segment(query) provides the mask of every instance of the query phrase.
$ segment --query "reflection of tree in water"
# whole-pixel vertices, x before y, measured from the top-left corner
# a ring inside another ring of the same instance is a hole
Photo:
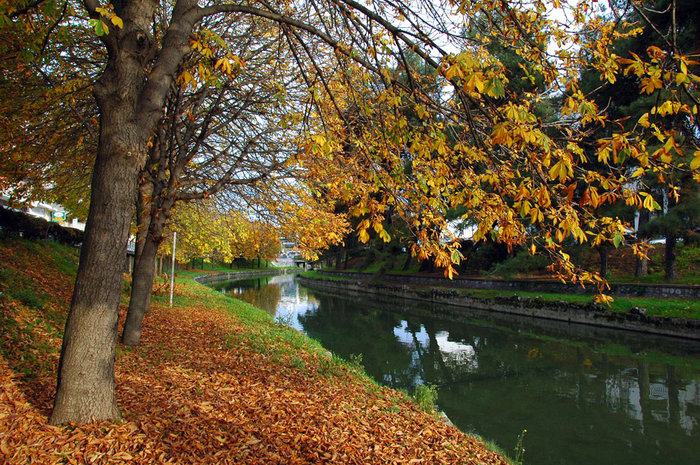
[[[389,386],[403,388],[411,385],[419,369],[413,363],[412,348],[400,342],[394,335],[393,329],[400,324],[401,319],[395,314],[378,310],[349,300],[340,299],[320,294],[316,294],[320,304],[316,311],[299,316],[299,321],[303,326],[305,333],[318,340],[328,349],[346,359],[352,354],[362,354],[363,358],[362,363],[369,375]]]
[[[270,277],[263,277],[261,278],[235,281],[221,284],[216,288],[224,292],[233,297],[244,301],[264,310],[274,317],[282,294],[279,283],[274,283]]]
[[[254,289],[250,288],[235,297],[250,303],[255,306],[263,309],[273,317],[276,315],[277,307],[282,295],[279,285],[271,284]]]

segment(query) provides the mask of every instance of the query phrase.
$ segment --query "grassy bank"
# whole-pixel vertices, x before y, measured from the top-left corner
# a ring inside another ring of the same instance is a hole
[[[379,386],[364,375],[360,366],[337,359],[304,335],[274,322],[265,312],[194,283],[188,276],[177,279],[174,309],[167,308],[165,290],[153,298],[152,310],[145,318],[142,346],[134,348],[119,347],[116,366],[118,387],[117,397],[125,419],[117,424],[102,422],[81,426],[55,427],[45,424],[51,407],[59,350],[77,262],[77,252],[67,247],[0,238],[0,317],[2,321],[0,336],[0,450],[9,463],[164,463],[193,464],[392,463],[494,464],[505,463],[499,456],[486,450],[482,442],[438,421],[403,394]]]
[[[613,302],[607,307],[609,311],[621,313],[629,313],[632,308],[644,308],[647,315],[670,318],[700,319],[700,302],[694,299],[672,299],[637,297],[615,297]],[[493,298],[497,296],[506,297],[520,296],[533,299],[537,298],[549,302],[563,302],[585,305],[589,304],[593,301],[593,297],[589,295],[555,294],[526,292],[518,292],[491,290],[475,290],[461,291],[474,298]]]
[[[700,319],[700,301],[692,299],[655,298],[639,297],[616,297],[610,305],[601,308],[607,308],[610,312],[628,313],[634,308],[644,308],[647,315],[668,318]],[[591,304],[594,300],[592,295],[567,294],[535,292],[529,292],[497,290],[467,290],[456,287],[455,291],[463,295],[477,299],[492,300],[496,298],[520,297],[530,299],[539,299],[544,302],[564,302],[585,305]],[[314,271],[301,273],[305,276],[322,279],[356,281],[358,280],[335,276],[326,276]],[[414,289],[430,289],[430,287],[420,286],[410,286]],[[448,288],[450,286],[440,286]]]

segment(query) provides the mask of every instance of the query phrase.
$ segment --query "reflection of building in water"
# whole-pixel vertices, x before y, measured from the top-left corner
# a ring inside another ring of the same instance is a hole
[[[602,399],[611,411],[619,412],[638,423],[638,427],[643,434],[650,434],[649,430],[659,424],[670,425],[680,428],[686,435],[691,435],[698,426],[700,406],[699,380],[686,381],[678,379],[675,367],[669,365],[663,366],[651,366],[650,362],[639,360],[636,367],[625,367],[617,365],[603,356],[598,369],[594,366],[586,376],[586,380],[579,380],[573,383],[559,379],[558,386],[569,386],[569,390],[558,388],[558,393],[566,397],[577,398],[579,402],[595,405]],[[571,373],[562,373],[562,377],[572,377]]]
[[[281,289],[280,299],[277,305],[276,316],[279,320],[298,330],[304,329],[299,322],[298,317],[318,308],[319,302],[314,296],[302,291],[295,280],[293,275],[281,275],[274,277],[272,281]]]
[[[437,333],[436,338],[443,360],[451,365],[458,366],[463,370],[468,371],[475,371],[479,367],[475,349],[472,345],[466,344],[448,340],[449,334],[445,331]]]
[[[461,342],[450,340],[448,331],[429,331],[423,324],[418,328],[413,328],[406,320],[402,320],[392,331],[398,341],[409,348],[411,352],[411,367],[406,371],[414,373],[414,384],[423,384],[427,378],[433,376],[426,376],[425,369],[440,373],[453,372],[467,373],[477,370],[479,365],[475,349],[472,345]]]
[[[221,292],[225,293],[263,309],[272,316],[294,328],[301,330],[302,327],[298,320],[298,316],[318,308],[319,302],[314,296],[307,294],[304,290],[300,290],[294,279],[293,275],[286,274],[269,277],[256,278],[224,283]]]
[[[528,345],[514,349],[525,355],[529,363],[542,363],[544,367],[554,358],[571,369],[557,369],[553,372],[550,387],[558,398],[572,402],[580,409],[594,409],[604,404],[610,413],[622,414],[633,422],[628,425],[645,436],[653,436],[656,430],[671,426],[679,429],[679,434],[696,435],[700,416],[700,383],[697,379],[683,380],[678,374],[675,366],[658,364],[626,357],[615,357],[588,351],[580,348],[571,348],[549,355],[546,345],[538,349]],[[409,366],[404,367],[404,375],[412,378],[415,384],[450,382],[471,373],[478,379],[490,377],[494,369],[487,363],[481,371],[480,358],[500,359],[503,354],[492,351],[487,344],[481,345],[478,339],[466,340],[452,337],[448,331],[434,331],[424,325],[401,320],[393,329],[393,335],[410,353]],[[503,360],[504,372],[518,373],[517,360]],[[384,374],[384,381],[390,383],[397,374]]]

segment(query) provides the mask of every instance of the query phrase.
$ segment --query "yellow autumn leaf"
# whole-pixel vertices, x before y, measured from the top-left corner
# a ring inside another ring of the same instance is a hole
[[[119,17],[115,15],[116,16],[112,16],[111,19],[112,24],[116,26],[121,29],[123,28],[123,20]]]
[[[653,93],[657,89],[663,89],[663,83],[659,77],[653,75],[648,77],[642,78],[641,83],[642,91],[649,94]]]
[[[549,171],[550,177],[553,180],[559,179],[559,181],[564,181],[567,177],[569,169],[568,165],[564,159],[557,161],[557,163],[551,167]]]
[[[638,167],[634,172],[631,177],[636,178],[644,175],[646,171],[645,172],[644,168]]]
[[[359,232],[359,240],[363,243],[367,243],[369,240],[369,235],[366,229],[364,229]]]
[[[382,229],[382,230],[379,234],[380,238],[386,243],[387,243],[391,241],[391,237],[386,230]]]
[[[645,113],[639,118],[638,123],[644,127],[648,128],[650,126],[649,117],[649,113]]]
[[[644,197],[643,206],[643,207],[650,211],[654,211],[655,209],[655,203],[652,195],[644,192],[640,194]]]
[[[691,171],[692,170],[700,169],[700,150],[694,152],[694,157],[690,164]]]

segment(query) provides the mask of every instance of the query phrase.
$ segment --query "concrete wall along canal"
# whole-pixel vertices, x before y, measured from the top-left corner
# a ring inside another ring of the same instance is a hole
[[[401,285],[385,281],[354,281],[354,279],[368,279],[369,274],[359,273],[337,273],[322,271],[325,275],[346,277],[353,280],[335,280],[304,277],[300,278],[303,285],[315,289],[358,295],[374,294],[444,304],[451,307],[444,312],[459,312],[458,308],[471,308],[509,314],[581,324],[634,331],[696,340],[700,340],[700,321],[677,318],[662,318],[633,312],[627,313],[618,313],[609,311],[603,306],[596,304],[583,305],[561,301],[555,302],[534,298],[514,296],[510,297],[477,298],[463,295],[455,289],[441,288],[415,289],[405,284]],[[455,283],[462,280],[455,280],[445,284],[445,279],[420,277],[416,280],[406,279],[411,277],[396,275],[406,283],[428,285],[433,284],[437,280],[443,285]],[[674,286],[666,286],[668,292],[662,295],[678,297],[672,290]],[[527,292],[546,292],[538,287],[530,287]],[[512,287],[505,287],[501,290],[517,290]],[[468,280],[472,282],[479,281],[483,283],[489,280]],[[543,283],[528,282],[534,285]]]

